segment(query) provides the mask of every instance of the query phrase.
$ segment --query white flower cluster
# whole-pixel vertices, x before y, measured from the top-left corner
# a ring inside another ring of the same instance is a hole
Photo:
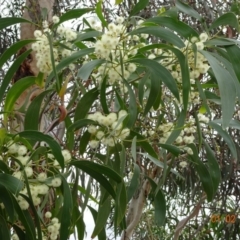
[[[52,71],[52,67],[51,56],[49,41],[47,36],[47,32],[50,35],[53,41],[56,40],[56,42],[53,42],[53,49],[52,49],[55,62],[55,65],[57,65],[59,61],[63,58],[71,55],[72,51],[67,48],[72,48],[71,47],[71,41],[75,40],[77,37],[77,33],[70,29],[62,26],[58,26],[56,33],[56,36],[52,37],[52,31],[48,28],[48,24],[45,20],[43,23],[43,31],[37,30],[35,30],[34,35],[37,41],[36,42],[32,44],[32,48],[36,53],[37,66],[41,72],[48,74]],[[53,17],[53,22],[58,24],[59,20],[60,19],[56,16]],[[69,68],[73,70],[74,68],[74,64],[69,64]],[[65,45],[67,47],[66,48],[60,47],[57,42],[61,42],[61,46]]]
[[[130,129],[126,128],[123,128],[123,126],[122,122],[127,115],[128,113],[124,110],[120,110],[117,115],[116,113],[111,113],[106,116],[102,115],[102,113],[98,112],[93,113],[95,114],[89,114],[87,118],[97,122],[100,126],[100,128],[93,125],[88,126],[88,132],[92,134],[94,138],[89,142],[89,146],[94,149],[98,147],[100,143],[100,142],[106,146],[108,146],[113,147],[119,140],[121,141],[125,139],[130,133]]]
[[[140,40],[139,36],[128,36],[126,31],[126,27],[122,23],[124,22],[124,18],[120,17],[116,17],[116,24],[111,22],[108,26],[108,29],[96,43],[95,46],[95,52],[98,57],[108,60],[108,62],[99,67],[97,73],[91,75],[100,83],[105,76],[107,76],[107,82],[111,85],[118,84],[120,88],[121,92],[126,93],[127,89],[122,83],[123,78],[127,80],[130,76],[136,70],[137,66],[133,63],[126,62],[134,55],[136,55],[138,47],[136,47]],[[122,59],[123,64],[120,64]]]
[[[41,202],[41,198],[42,196],[47,194],[49,190],[49,187],[47,185],[43,184],[35,184],[37,185],[30,184],[30,190],[33,201],[34,206],[38,206]],[[29,204],[23,197],[19,195],[17,198],[19,205],[22,210],[24,210],[28,209],[29,205]],[[28,196],[27,190],[25,187],[20,193],[26,196]]]
[[[47,228],[48,233],[49,237],[50,240],[54,240],[58,239],[59,232],[61,224],[59,222],[58,218],[52,218],[51,222]],[[46,217],[47,212],[45,215]]]
[[[180,167],[182,168],[186,168],[188,164],[187,163],[186,161],[181,161],[179,164]]]
[[[33,180],[33,179],[38,181],[33,184],[30,184],[30,190],[33,201],[34,206],[38,206],[40,204],[42,196],[48,193],[49,189],[49,186],[55,188],[61,186],[62,180],[58,177],[53,178],[49,183],[47,174],[44,170],[38,174],[34,173],[33,169],[35,162],[34,164],[28,155],[27,157],[28,149],[24,145],[20,145],[11,141],[9,141],[6,146],[8,149],[8,153],[11,157],[12,155],[24,166],[22,171],[20,165],[16,160],[12,166],[12,170],[14,171],[12,175],[18,179],[24,180],[23,171],[25,171],[27,177]],[[21,196],[18,196],[17,198],[20,208],[24,210],[28,209],[29,205],[27,201]],[[70,162],[72,157],[70,152],[66,149],[61,151],[64,159],[64,163],[66,164]],[[55,160],[53,155],[49,153],[48,157],[53,160],[53,166],[59,167],[59,163]],[[28,196],[27,190],[25,187],[20,193],[24,195]],[[47,168],[47,164],[45,167]]]

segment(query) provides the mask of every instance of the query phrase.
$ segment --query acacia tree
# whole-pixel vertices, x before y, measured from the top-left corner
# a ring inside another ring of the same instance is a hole
[[[144,14],[143,8],[151,12],[147,2],[141,1],[134,6],[126,2],[121,3],[119,10],[129,7],[130,11],[125,17],[115,16],[114,20],[105,7],[102,8],[101,2],[96,3],[95,13],[98,18],[90,19],[81,17],[87,13],[91,13],[94,9],[86,8],[71,10],[59,17],[46,17],[50,11],[42,9],[37,5],[33,12],[42,15],[44,19],[38,19],[29,13],[28,20],[16,18],[1,18],[1,28],[20,22],[35,21],[34,36],[37,40],[23,40],[12,45],[0,58],[1,66],[19,49],[32,42],[31,49],[26,48],[9,69],[2,81],[0,96],[3,103],[3,118],[1,132],[1,192],[1,223],[8,231],[1,229],[2,239],[59,239],[66,239],[76,231],[77,239],[84,239],[84,227],[83,214],[87,206],[91,211],[96,223],[92,236],[101,239],[106,239],[105,226],[107,222],[112,226],[115,236],[120,235],[122,239],[137,238],[153,239],[161,237],[171,239],[174,233],[172,226],[176,227],[174,239],[179,237],[182,229],[192,218],[198,216],[200,207],[210,205],[215,213],[218,200],[227,201],[220,198],[223,186],[236,191],[233,195],[237,195],[237,178],[233,189],[229,186],[231,170],[238,177],[237,149],[232,137],[238,128],[237,113],[239,86],[239,74],[237,56],[239,51],[237,39],[224,38],[222,28],[225,24],[228,37],[237,36],[239,28],[237,19],[234,13],[229,12],[222,15],[210,24],[196,11],[184,3],[177,1],[174,8],[163,9],[152,18]],[[192,207],[187,206],[186,214],[192,212],[187,218],[177,224],[170,221],[171,197],[175,197],[180,190],[184,198]],[[195,221],[195,226],[188,226],[188,236],[201,235],[203,229],[209,228],[209,217],[200,214],[201,221]],[[82,31],[77,32],[63,26],[62,22],[80,17]],[[10,84],[13,74],[19,67],[31,73],[13,77],[18,80],[12,87]],[[235,218],[230,230],[236,236],[239,223],[235,215],[238,205],[232,212]],[[225,236],[229,236],[229,229],[224,227],[224,220],[217,225],[212,226],[216,233],[223,227]],[[197,23],[196,29],[184,23],[182,19]],[[98,209],[93,209],[89,203],[90,199],[99,205]],[[146,221],[140,222],[142,214],[146,215]],[[23,102],[19,103],[19,97],[24,95]],[[90,189],[98,183],[100,188]],[[59,134],[58,125],[64,130]],[[204,236],[211,236],[209,232],[204,232]],[[154,208],[145,208],[152,203]],[[153,218],[156,225],[150,226]],[[31,90],[37,86],[37,93]],[[160,229],[154,226],[166,226]],[[91,177],[84,178],[84,173]],[[204,218],[205,224],[200,224]],[[16,124],[15,118],[20,119]]]

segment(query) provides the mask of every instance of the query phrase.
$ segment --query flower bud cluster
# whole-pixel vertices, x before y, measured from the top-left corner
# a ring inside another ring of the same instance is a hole
[[[92,134],[93,139],[89,142],[89,146],[93,149],[97,148],[99,146],[100,142],[106,146],[108,146],[112,147],[119,141],[121,141],[125,139],[130,133],[130,129],[126,128],[123,128],[122,120],[123,121],[128,114],[125,110],[121,110],[117,113],[119,114],[113,113],[111,113],[106,116],[102,115],[102,113],[98,112],[93,113],[95,114],[89,114],[87,118],[97,122],[100,126],[101,127],[97,127],[91,124],[88,128],[88,132]]]
[[[30,191],[34,206],[38,206],[40,204],[42,196],[47,194],[49,190],[49,186],[55,188],[61,186],[62,180],[58,177],[53,178],[52,180],[48,180],[47,169],[41,171],[43,172],[35,173],[33,169],[34,164],[30,158],[27,154],[28,150],[25,145],[20,145],[17,143],[12,142],[14,141],[10,141],[5,145],[8,149],[8,155],[13,156],[18,161],[13,161],[12,168],[13,172],[12,176],[20,180],[24,181],[24,177],[23,170],[29,180],[34,181],[34,184],[29,182]],[[29,203],[21,195],[17,196],[17,200],[21,209],[25,210],[29,208]],[[72,157],[68,150],[64,149],[62,153],[64,160],[65,165],[70,162]],[[50,158],[53,162],[53,166],[59,167],[58,162],[54,159],[53,155],[49,153]],[[28,193],[26,188],[19,192],[23,195],[28,196]],[[20,165],[22,165],[22,170]],[[44,166],[47,168],[47,165]]]
[[[48,74],[52,71],[51,51],[49,41],[47,35],[48,34],[51,38],[53,42],[52,47],[53,54],[55,63],[54,63],[56,66],[61,59],[71,55],[72,51],[68,49],[71,48],[71,42],[77,38],[77,33],[74,31],[61,25],[58,26],[55,35],[53,39],[53,31],[48,28],[48,24],[45,20],[43,23],[43,31],[39,30],[35,30],[34,35],[37,41],[36,42],[32,44],[32,50],[36,52],[35,57],[36,55],[37,66],[41,72]],[[58,23],[59,19],[56,15],[52,18],[54,23]],[[70,68],[74,68],[74,64],[70,64],[69,66]],[[59,42],[61,43],[61,47],[59,46]],[[64,44],[67,48],[63,48]]]
[[[58,218],[52,218],[51,222],[50,223],[47,228],[48,233],[49,237],[50,240],[54,240],[58,239],[60,227],[62,225],[59,222]]]

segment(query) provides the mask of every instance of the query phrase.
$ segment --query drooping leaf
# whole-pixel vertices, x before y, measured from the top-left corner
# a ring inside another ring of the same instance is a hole
[[[97,31],[93,30],[95,31],[90,31],[82,33],[78,36],[75,42],[76,43],[80,41],[87,40],[95,37],[99,37],[103,34],[101,32]]]
[[[148,154],[144,153],[138,153],[146,157],[147,158],[157,166],[163,169],[167,167],[163,164],[165,163],[153,157]],[[171,172],[180,178],[184,179],[183,176],[182,176],[176,171],[174,169],[170,169]]]
[[[78,120],[68,127],[68,132],[77,130],[83,127],[85,127],[89,125],[94,125],[98,124],[94,121],[89,119],[82,119]]]
[[[194,165],[199,176],[204,190],[207,196],[207,199],[209,202],[212,201],[212,200],[214,196],[214,191],[213,184],[212,180],[211,175],[208,169],[204,164],[199,158],[197,150],[194,144],[190,144],[189,147],[192,149],[193,153],[194,154],[190,155],[191,160],[196,164]]]
[[[84,64],[79,70],[77,76],[83,80],[88,80],[89,77],[91,73],[94,69],[96,67],[100,65],[106,61],[102,59],[96,59]]]
[[[180,35],[185,38],[188,38],[194,36],[198,36],[198,32],[194,29],[185,23],[174,18],[165,16],[159,16],[161,17],[156,17],[148,19],[144,22],[151,22],[167,27],[172,30],[176,32]]]
[[[63,193],[63,199],[64,203],[62,209],[62,213],[60,223],[61,223],[60,232],[60,240],[65,240],[69,238],[70,234],[71,221],[71,217],[73,206],[73,201],[70,189],[65,177],[62,177]]]
[[[219,164],[216,159],[214,155],[214,153],[206,141],[203,140],[203,142],[205,146],[206,152],[208,163],[209,172],[210,172],[212,180],[213,186],[213,193],[214,195],[217,191],[219,184],[221,180],[221,170],[220,172]]]
[[[135,122],[137,118],[137,107],[135,95],[131,87],[127,81],[125,80],[124,79],[124,84],[126,85],[128,89],[129,99],[129,106],[128,110],[129,118],[127,125],[128,128],[132,128],[135,123]]]
[[[97,98],[99,93],[97,89],[98,88],[94,88],[92,89],[86,93],[84,95],[80,100],[77,105],[75,114],[74,118],[74,122],[76,122],[78,120],[85,118],[85,117],[88,113],[89,110],[93,103]]]
[[[240,70],[239,65],[240,67],[240,61],[239,57],[240,51],[239,47],[235,45],[230,46],[226,47],[227,52],[229,57],[234,70],[239,81],[240,83]]]
[[[25,130],[27,131],[20,132],[19,135],[21,137],[23,137],[31,140],[43,142],[46,142],[51,149],[53,154],[55,158],[58,162],[61,167],[64,168],[64,160],[63,156],[61,152],[61,148],[59,144],[49,135],[44,134],[40,132],[32,130]]]
[[[30,39],[26,40],[19,41],[13,44],[7,49],[5,51],[0,57],[0,67],[1,69],[5,62],[11,58],[11,56],[12,56],[18,52],[18,50],[19,50],[24,47],[24,46],[33,42],[35,42],[35,40],[28,40]]]
[[[152,190],[154,193],[154,202],[153,200],[154,206],[154,217],[155,223],[159,226],[163,226],[165,222],[166,214],[166,204],[165,197],[162,191],[161,190],[157,190],[157,184],[150,178],[148,178],[149,181],[151,185],[152,189]]]
[[[90,206],[88,206],[89,210],[90,210],[94,220],[94,221],[96,225],[96,221],[97,219],[98,213],[95,209]],[[104,227],[98,235],[98,240],[107,240],[105,229]]]
[[[209,62],[216,77],[218,84],[220,92],[221,101],[222,109],[223,122],[223,126],[224,130],[228,126],[234,112],[236,95],[236,90],[234,80],[231,74],[225,69],[222,66],[218,59],[214,57],[211,53],[205,51],[201,51],[202,54],[206,57]]]
[[[127,202],[129,202],[133,196],[139,185],[140,181],[140,170],[139,166],[135,163],[134,162],[134,167],[133,174],[129,187],[127,189],[127,198],[128,198]]]
[[[214,122],[212,121],[213,122],[209,122],[209,126],[210,126],[215,129],[218,133],[224,140],[227,144],[231,152],[233,158],[236,159],[237,159],[237,154],[236,147],[233,140],[226,130],[225,130],[220,126]],[[222,126],[223,124],[223,119],[222,121]]]
[[[7,116],[12,112],[15,103],[19,97],[26,89],[35,84],[35,77],[26,77],[16,82],[10,89],[7,94],[4,107],[5,116],[4,114],[5,121],[7,120]]]
[[[7,229],[9,228],[5,218],[1,215],[0,216],[0,235],[1,239],[7,240],[11,240],[10,231]]]
[[[3,98],[7,88],[10,84],[14,75],[17,71],[22,62],[24,61],[31,51],[30,49],[22,54],[16,59],[12,65],[8,70],[4,78],[1,83],[0,90],[0,102],[1,102]],[[32,77],[28,77],[24,79],[27,79]]]
[[[121,183],[117,185],[117,190],[115,204],[115,210],[114,223],[116,229],[122,221],[125,215],[126,210],[127,206],[127,197],[126,188],[124,182]]]
[[[2,173],[0,173],[0,183],[4,185],[10,192],[17,195],[23,188],[24,187],[24,183],[18,179],[8,174]]]
[[[107,93],[106,95],[107,83],[106,85],[107,81],[107,77],[104,77],[104,78],[101,84],[100,91],[100,100],[102,108],[105,114],[109,114],[109,112],[107,102]]]
[[[181,1],[177,0],[176,3],[176,7],[181,11],[187,14],[188,15],[193,17],[199,20],[200,22],[202,19],[202,18],[200,14],[195,10],[191,7],[185,3],[184,3]]]
[[[42,102],[45,96],[53,90],[48,90],[46,91],[45,91],[40,94],[35,98],[33,100],[29,106],[26,113],[24,121],[24,129],[27,130],[38,130],[39,123],[40,113]]]
[[[134,62],[140,64],[150,70],[152,76],[154,76],[154,78],[157,78],[161,80],[169,89],[175,97],[179,100],[179,95],[178,88],[176,82],[173,78],[170,72],[156,61],[148,59],[134,59],[129,62]],[[157,81],[156,79],[155,81]]]
[[[130,13],[130,16],[133,16],[137,14],[142,10],[149,4],[149,0],[138,0],[137,4],[134,6]]]
[[[70,56],[63,59],[62,59],[56,67],[56,72],[58,73],[66,67],[71,63],[72,63],[82,58],[82,57],[91,53],[94,51],[94,48],[86,48],[74,53]],[[47,77],[46,82],[46,84],[50,84],[49,83],[52,79],[54,77],[54,73],[53,72]]]
[[[11,17],[7,17],[5,18],[0,18],[0,30],[1,30],[12,25],[14,25],[18,23],[29,23],[34,24],[28,20],[23,18]]]
[[[80,160],[82,161],[72,161],[71,164],[83,170],[92,169],[94,171],[101,173],[102,175],[106,175],[108,177],[112,180],[118,183],[121,183],[122,179],[120,175],[110,168],[106,166],[102,165],[89,161],[85,160]]]
[[[239,25],[238,20],[235,14],[231,12],[228,12],[224,14],[215,20],[211,25],[209,29],[210,30],[211,30],[220,26],[230,25],[231,26],[234,28],[236,28],[237,31],[239,31]]]
[[[82,8],[80,9],[74,9],[70,10],[63,14],[60,18],[60,20],[58,24],[60,24],[66,21],[73,19],[79,18],[85,14],[88,13],[94,9],[90,8]]]
[[[150,26],[148,27],[142,27],[132,31],[132,32],[128,33],[131,35],[140,34],[149,34],[159,38],[167,42],[168,43],[172,44],[175,46],[180,47],[178,48],[183,48],[185,45],[181,39],[175,34],[169,30],[158,26]]]
[[[121,182],[121,177],[114,171],[112,169],[105,166],[94,163],[89,161],[82,160],[80,161],[75,161],[71,162],[71,165],[73,165],[80,169],[88,174],[104,187],[112,196],[114,198],[116,197],[116,193],[111,184],[104,175],[117,182]]]
[[[15,221],[14,220],[14,212],[15,214],[14,205],[12,199],[12,197],[10,191],[8,191],[8,190],[4,185],[4,183],[0,183],[0,192],[1,190],[0,199],[3,204],[4,204],[4,208],[5,208],[11,222]]]
[[[96,3],[96,7],[95,11],[102,24],[102,26],[107,27],[108,25],[107,21],[106,21],[104,16],[103,15],[102,9],[101,4],[102,6],[102,0],[99,0],[97,4]]]

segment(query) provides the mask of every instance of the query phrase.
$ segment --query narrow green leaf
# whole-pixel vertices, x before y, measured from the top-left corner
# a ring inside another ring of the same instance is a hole
[[[60,179],[62,179],[63,191],[63,199],[64,203],[62,209],[62,213],[60,223],[61,221],[60,234],[60,240],[64,240],[68,239],[71,233],[70,234],[70,230],[72,219],[72,215],[71,217],[73,206],[73,202],[71,192],[68,184],[64,176]]]
[[[139,81],[138,86],[138,96],[140,104],[143,105],[144,91],[145,93],[144,88],[145,84],[149,78],[150,74],[150,73],[147,72]]]
[[[33,100],[29,106],[26,113],[24,121],[24,129],[27,130],[36,130],[40,129],[38,127],[40,123],[39,121],[40,117],[40,112],[42,104],[42,102],[45,96],[53,90],[48,90],[46,91],[45,91],[40,94],[35,98]]]
[[[96,38],[101,36],[102,34],[103,33],[98,31],[92,30],[94,31],[90,31],[83,33],[81,33],[77,38],[75,42],[75,43],[79,43],[77,42],[87,40],[93,38],[97,37]]]
[[[130,13],[130,16],[134,16],[140,12],[142,10],[149,4],[149,0],[139,0],[135,6],[133,8]]]
[[[224,14],[214,21],[211,25],[209,29],[210,30],[215,29],[213,28],[218,28],[220,26],[230,25],[231,26],[237,30],[238,32],[239,30],[239,25],[238,20],[235,14],[231,12],[228,12]]]
[[[88,206],[89,210],[90,210],[93,217],[95,224],[97,219],[98,213],[95,209],[90,206]],[[107,240],[105,229],[104,227],[102,230],[98,235],[98,240]]]
[[[5,18],[0,18],[0,30],[1,30],[12,25],[19,23],[29,23],[34,24],[28,20],[23,18],[11,17],[7,17]]]
[[[127,195],[125,185],[123,181],[122,183],[118,184],[117,187],[117,194],[115,202],[115,222],[115,228],[117,228],[122,221],[125,215],[127,206]]]
[[[222,66],[218,59],[214,57],[211,53],[205,51],[201,51],[202,54],[206,57],[209,62],[216,77],[219,87],[221,100],[222,110],[223,122],[223,126],[224,130],[228,126],[234,112],[235,106],[236,94],[236,90],[234,80],[231,74],[225,69]]]
[[[56,72],[58,73],[66,67],[71,63],[72,63],[82,58],[82,57],[91,53],[94,52],[94,48],[86,48],[74,53],[70,56],[63,59],[62,59],[56,67]],[[48,83],[53,79],[54,75],[53,71],[47,78],[46,80],[46,84],[50,84]]]
[[[134,62],[140,64],[145,67],[151,72],[151,76],[153,76],[161,80],[169,89],[178,100],[179,100],[179,95],[178,88],[176,82],[169,71],[161,65],[156,61],[148,59],[134,59],[129,62]]]
[[[166,41],[168,43],[178,47],[181,48],[185,47],[185,45],[181,39],[175,34],[169,30],[158,26],[150,26],[148,27],[142,27],[132,31],[132,32],[128,33],[131,35],[142,34],[142,33],[147,34],[154,35],[152,36],[158,37],[162,40]]]
[[[1,239],[7,240],[11,240],[11,239],[8,223],[6,221],[6,220],[1,214],[0,216],[0,235]]]
[[[125,80],[124,79],[124,83],[127,87],[128,89],[129,99],[130,97],[129,104],[128,113],[129,119],[127,125],[128,128],[132,128],[134,125],[137,118],[137,107],[136,98],[134,93],[131,87],[127,81]]]
[[[78,120],[85,118],[94,101],[97,99],[99,93],[97,88],[93,88],[85,94],[84,95],[80,100],[77,105],[74,118],[74,122],[76,122]]]
[[[67,131],[66,134],[66,144],[68,150],[69,148],[70,152],[74,147],[75,141],[74,136],[74,132],[72,131]],[[66,129],[68,129],[72,124],[72,122],[69,116],[65,116],[67,117],[64,120]]]
[[[8,70],[4,78],[1,83],[0,90],[0,102],[1,102],[5,93],[7,88],[9,87],[10,83],[11,82],[14,75],[17,71],[22,62],[24,61],[31,51],[31,49],[30,49],[19,56],[14,62]],[[31,78],[29,77],[25,78],[23,79],[26,79]]]
[[[89,77],[91,73],[95,68],[95,67],[99,66],[106,61],[102,59],[96,59],[84,64],[79,70],[77,76],[83,80],[88,80]]]
[[[160,189],[155,196],[154,199],[154,208],[155,210],[154,215],[155,223],[159,226],[164,226],[166,215],[166,204],[165,197],[162,191]]]
[[[18,179],[10,175],[4,173],[0,173],[0,183],[4,185],[10,192],[17,195],[23,188],[24,187],[24,183]]]
[[[155,210],[154,213],[154,217],[155,223],[159,226],[163,226],[165,222],[166,214],[166,203],[164,195],[161,190],[157,190],[157,184],[150,178],[148,178],[149,181],[151,185],[152,189],[152,190],[155,194],[154,195],[154,206]]]
[[[11,194],[4,185],[5,184],[1,182],[0,185],[0,193],[1,191],[0,198],[1,202],[3,203],[6,210],[8,214],[9,218],[9,219],[12,223],[14,220],[14,214],[15,212]]]
[[[220,38],[214,38],[209,40],[205,42],[204,41],[204,45],[208,47],[208,46],[210,47],[215,45],[218,46],[224,46],[235,45],[235,42],[231,40],[233,39]]]
[[[149,139],[147,139],[138,133],[133,131],[132,130],[130,135],[133,137],[135,137],[136,135],[137,139],[137,146],[139,146],[143,148],[147,153],[153,157],[158,158],[158,155],[157,154],[149,143],[148,140]]]
[[[161,81],[157,75],[157,74],[152,73],[150,77],[151,84],[150,91],[146,105],[144,111],[144,116],[148,115],[147,114],[153,106],[157,99],[160,94],[161,97]]]
[[[173,154],[173,155],[178,156],[181,152],[181,151],[178,147],[168,144],[159,144],[159,146],[167,150]]]
[[[18,226],[15,224],[13,224],[13,227],[15,231],[19,238],[19,240],[23,240],[27,239],[26,235],[22,229]]]
[[[158,24],[168,28],[176,32],[181,36],[187,39],[193,36],[198,36],[199,35],[197,31],[185,23],[174,18],[166,16],[159,16],[161,17],[157,17],[151,18],[146,20],[143,24],[146,22],[146,23],[150,22]]]
[[[100,91],[100,100],[102,108],[105,114],[109,114],[109,112],[107,102],[106,88],[107,88],[106,84],[107,80],[107,76],[106,78],[105,76],[101,84]]]
[[[219,165],[216,158],[215,159],[214,153],[206,141],[203,140],[203,142],[205,146],[207,156],[209,172],[211,173],[211,175],[213,186],[213,192],[214,196],[217,191],[219,184],[221,180],[221,172],[219,166]]]
[[[83,216],[80,212],[78,208],[79,207],[75,207],[73,211],[73,216],[75,219],[75,226],[77,230],[77,232],[78,240],[84,240],[85,232],[85,226],[83,218]]]
[[[129,187],[127,189],[127,198],[128,198],[127,202],[129,202],[133,196],[135,192],[138,188],[140,181],[140,170],[139,166],[135,163],[134,162],[134,167],[133,174]]]
[[[105,166],[101,165],[88,161],[83,160],[81,161],[75,161],[71,162],[71,165],[73,165],[90,175],[93,178],[105,188],[112,196],[114,198],[116,197],[116,193],[111,184],[103,175],[103,174],[110,178],[110,179],[115,181],[119,183],[119,182],[123,181],[122,180],[119,174],[118,174],[110,168],[109,168]]]
[[[212,200],[214,196],[213,182],[212,181],[211,175],[208,169],[204,164],[199,158],[197,150],[194,144],[190,144],[189,146],[192,150],[193,151],[193,155],[190,155],[191,160],[195,163],[195,167],[197,172],[199,176],[204,190],[207,196],[207,199],[209,202],[212,201]]]
[[[237,77],[240,83],[240,70],[239,65],[240,67],[240,61],[239,57],[240,51],[239,47],[235,45],[231,46],[226,47],[227,52],[232,65]]]
[[[71,164],[79,168],[84,169],[92,169],[94,171],[101,173],[102,175],[106,175],[108,177],[112,180],[118,183],[121,183],[122,181],[122,179],[120,175],[110,168],[106,166],[102,165],[86,160],[82,160],[80,161],[72,161]]]
[[[144,153],[138,153],[146,157],[147,158],[157,166],[163,169],[166,168],[166,167],[163,162],[153,157],[148,154]],[[184,179],[183,176],[181,176],[178,172],[173,169],[170,169],[171,172],[180,178]]]
[[[107,27],[108,25],[108,23],[106,21],[104,16],[103,15],[102,9],[101,4],[102,6],[102,0],[99,0],[97,4],[96,3],[96,7],[95,11],[102,24],[102,26]]]
[[[61,152],[61,148],[59,144],[49,135],[44,134],[40,132],[32,130],[29,130],[18,133],[21,138],[22,137],[36,141],[45,142],[46,142],[51,149],[52,151],[52,153],[57,161],[59,162],[59,164],[62,168],[63,170],[64,166],[64,160],[63,156]]]
[[[108,218],[111,210],[111,200],[109,196],[103,203],[100,203],[97,216],[96,223],[95,227],[91,236],[91,238],[93,238],[97,236],[102,230],[103,229],[105,228],[107,221]]]
[[[135,163],[136,161],[136,143],[137,137],[135,136],[132,141],[131,149],[131,153]]]
[[[186,4],[181,1],[177,0],[176,3],[176,7],[181,11],[187,14],[188,15],[193,17],[199,20],[200,22],[202,19],[202,18],[197,11],[193,9],[193,8]]]
[[[88,13],[94,9],[90,8],[82,8],[80,9],[74,9],[70,10],[63,14],[60,18],[60,22],[57,24],[60,24],[66,21],[73,19],[79,18],[85,14]]]
[[[16,82],[10,89],[7,93],[7,94],[4,107],[4,113],[5,111],[4,117],[4,121],[7,121],[7,118],[12,111],[13,111],[14,105],[20,96],[26,89],[35,84],[35,77],[26,77]]]
[[[26,45],[36,41],[37,40],[22,40],[17,42],[12,45],[7,49],[5,51],[0,57],[0,68],[2,68],[2,67],[6,62],[9,59],[17,52]]]
[[[183,128],[185,122],[186,114],[183,110],[179,115],[176,126],[175,127],[168,139],[167,138],[166,144],[170,144],[174,142],[179,135]]]
[[[218,133],[224,140],[227,144],[231,152],[233,158],[236,159],[237,159],[237,154],[236,147],[232,138],[225,129],[224,131],[223,128],[214,122],[213,121],[208,123],[209,125],[210,126],[215,129]],[[222,123],[223,125],[223,120]]]
[[[82,136],[80,140],[80,144],[79,149],[80,154],[84,154],[86,151],[86,149],[91,137],[91,135],[87,130]]]
[[[71,125],[69,126],[67,130],[68,132],[77,130],[83,127],[86,127],[88,125],[94,125],[98,124],[94,121],[89,119],[82,119],[78,120]]]

